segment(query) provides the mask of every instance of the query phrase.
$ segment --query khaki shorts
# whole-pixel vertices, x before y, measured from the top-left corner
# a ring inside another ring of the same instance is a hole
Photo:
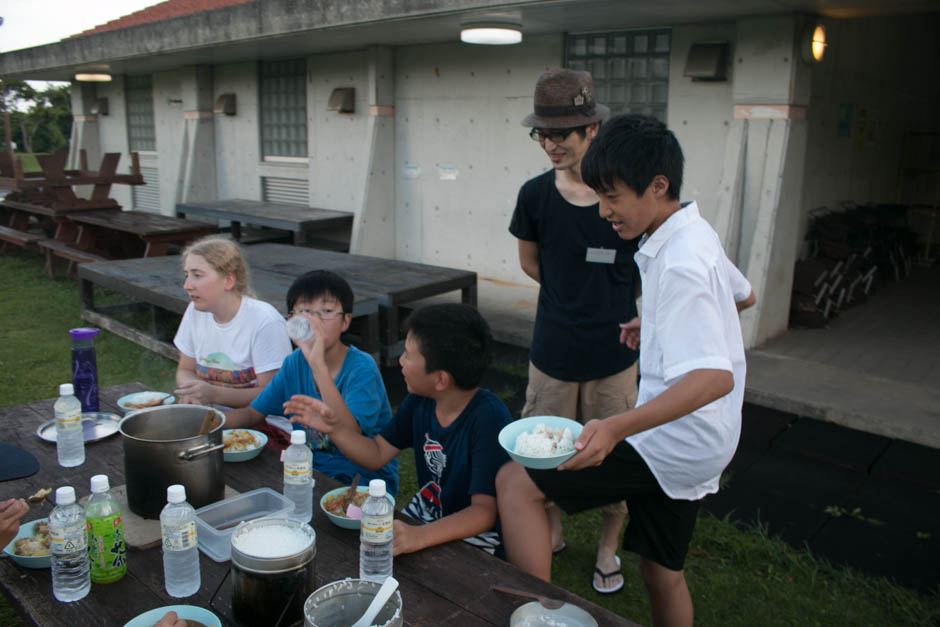
[[[580,421],[583,423],[589,420],[604,418],[625,412],[635,406],[637,398],[637,363],[618,373],[604,378],[581,382],[564,381],[556,379],[542,372],[530,362],[529,367],[529,378],[526,393],[526,401],[521,413],[522,417],[546,415],[566,417],[572,419],[578,419],[578,410],[580,405]],[[625,514],[627,510],[625,502],[602,507],[604,513]]]

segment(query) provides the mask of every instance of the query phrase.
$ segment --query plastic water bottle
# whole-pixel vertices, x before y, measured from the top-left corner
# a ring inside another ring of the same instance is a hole
[[[68,383],[59,385],[60,398],[54,403],[58,463],[64,467],[73,467],[83,464],[85,460],[84,441],[82,422],[82,411],[80,402],[74,395],[73,384]]]
[[[289,519],[307,523],[311,520],[313,509],[313,492],[314,482],[312,476],[312,451],[306,445],[306,432],[301,429],[296,429],[291,432],[291,444],[286,450],[283,457],[284,467],[284,480],[283,493],[294,505],[293,511],[287,514]]]
[[[168,595],[179,598],[191,596],[199,590],[201,583],[199,559],[197,544],[197,534],[194,508],[186,500],[185,486],[177,484],[168,487],[167,492],[168,503],[160,513],[165,587]]]
[[[384,480],[374,479],[369,482],[369,496],[361,508],[360,560],[359,571],[360,579],[381,583],[393,573],[393,506],[386,497],[386,486]]]
[[[56,506],[49,515],[48,526],[50,537],[50,556],[53,592],[56,599],[63,602],[77,601],[83,598],[89,593],[91,585],[84,510],[76,501],[74,487],[67,486],[56,489]]]
[[[109,583],[117,581],[125,576],[127,568],[127,556],[120,505],[109,491],[109,481],[107,475],[96,475],[91,478],[91,497],[86,505],[85,514],[88,542],[89,557],[91,566],[91,581],[95,583]]]
[[[314,330],[308,319],[302,315],[293,315],[287,322],[287,331],[290,338],[296,343],[305,342],[311,340],[315,335]]]

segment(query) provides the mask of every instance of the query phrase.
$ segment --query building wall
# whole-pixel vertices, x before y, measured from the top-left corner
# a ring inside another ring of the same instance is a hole
[[[532,281],[519,269],[516,240],[507,231],[520,185],[549,168],[549,162],[538,144],[530,140],[519,121],[531,111],[535,79],[546,69],[562,64],[562,35],[527,38],[520,46],[498,47],[474,46],[457,43],[402,47],[396,51],[395,142],[397,256],[402,259],[474,270],[481,276],[526,284]]]
[[[256,62],[220,65],[213,67],[213,86],[215,98],[224,93],[234,93],[236,98],[236,116],[219,115],[214,117],[215,127],[215,148],[217,167],[218,199],[234,198],[257,199],[261,197],[259,166],[261,162],[258,123],[258,83]],[[306,175],[306,166],[295,166],[284,168],[289,172],[300,170]]]
[[[131,165],[128,147],[126,107],[123,84],[123,76],[116,76],[112,82],[96,84],[96,88],[98,97],[107,97],[109,104],[109,112],[107,116],[98,115],[97,123],[101,153],[117,152],[121,153],[118,172],[129,172]],[[125,210],[133,207],[131,186],[125,185],[113,185],[111,189],[111,195]],[[89,163],[89,167],[97,167],[97,164]]]

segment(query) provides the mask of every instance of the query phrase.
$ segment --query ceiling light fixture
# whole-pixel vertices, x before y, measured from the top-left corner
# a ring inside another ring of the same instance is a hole
[[[82,82],[109,82],[112,80],[112,76],[107,73],[78,73],[74,75],[74,80]]]
[[[463,43],[486,45],[508,45],[517,44],[522,41],[522,35],[519,24],[514,22],[493,20],[492,21],[469,22],[461,26],[460,38]]]

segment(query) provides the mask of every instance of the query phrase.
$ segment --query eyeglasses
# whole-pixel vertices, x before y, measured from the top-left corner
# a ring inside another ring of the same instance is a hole
[[[288,311],[287,319],[299,314],[304,314],[310,316],[316,315],[321,321],[329,321],[338,318],[346,313],[341,310],[333,310],[327,309],[319,310],[315,310],[304,308]]]
[[[529,133],[531,139],[538,142],[543,142],[547,139],[556,144],[563,142],[567,139],[569,135],[583,127],[574,127],[565,129],[546,129],[532,128]]]

